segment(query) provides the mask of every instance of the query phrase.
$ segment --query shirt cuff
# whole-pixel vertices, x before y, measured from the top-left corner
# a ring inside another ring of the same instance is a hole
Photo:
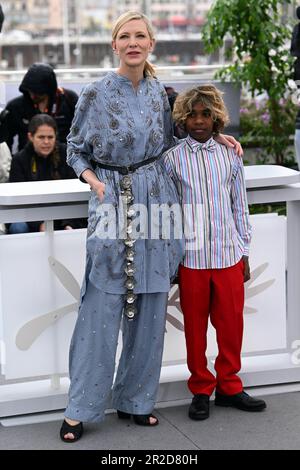
[[[93,168],[89,162],[85,161],[84,162],[79,160],[75,162],[74,163],[72,166],[77,176],[80,180],[81,182],[86,183],[87,183],[83,178],[81,175],[87,169],[91,169],[89,170],[94,171]]]
[[[245,256],[249,257],[250,245],[248,244],[244,244],[244,247],[243,256]]]

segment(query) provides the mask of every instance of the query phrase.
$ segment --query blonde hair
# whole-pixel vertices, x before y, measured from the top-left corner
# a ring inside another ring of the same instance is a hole
[[[174,120],[180,127],[184,128],[187,118],[191,113],[195,104],[199,103],[209,109],[212,118],[214,122],[213,131],[216,134],[223,130],[225,125],[229,123],[229,116],[224,102],[222,97],[223,93],[214,86],[215,85],[203,85],[191,88],[191,89],[183,92],[178,95],[175,101],[173,115]]]
[[[128,22],[132,20],[142,20],[145,24],[149,35],[151,40],[154,40],[154,32],[151,24],[147,16],[142,13],[135,11],[128,11],[117,18],[114,24],[112,31],[112,40],[115,41],[117,37],[119,30]],[[150,62],[146,60],[144,68],[144,76],[150,76],[155,77],[155,70],[153,66]]]

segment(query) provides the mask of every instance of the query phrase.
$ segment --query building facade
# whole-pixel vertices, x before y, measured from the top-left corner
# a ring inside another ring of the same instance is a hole
[[[67,24],[69,31],[81,31],[87,33],[102,32],[111,28],[113,21],[121,14],[129,10],[144,11],[158,29],[164,30],[185,29],[190,27],[202,25],[213,0],[109,0],[3,0],[2,4],[6,17],[5,27],[7,31],[17,29],[30,32],[34,35],[44,35],[48,33],[62,33]]]

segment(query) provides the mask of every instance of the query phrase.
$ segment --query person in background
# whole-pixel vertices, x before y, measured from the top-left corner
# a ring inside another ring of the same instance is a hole
[[[5,19],[3,11],[1,4],[0,5],[0,33],[1,33],[4,20]]]
[[[68,141],[68,162],[74,169],[78,177],[89,184],[92,190],[89,205],[86,269],[82,289],[78,316],[70,347],[70,380],[69,399],[59,436],[64,442],[73,443],[83,435],[83,422],[100,422],[104,420],[112,389],[112,405],[117,411],[118,419],[133,419],[137,425],[156,426],[159,418],[152,414],[158,390],[165,331],[165,323],[169,289],[183,255],[183,242],[181,238],[151,237],[142,222],[135,235],[134,228],[137,207],[144,207],[150,224],[152,211],[157,205],[179,203],[176,189],[161,160],[163,152],[175,144],[170,106],[164,87],[155,76],[154,68],[146,59],[154,47],[155,41],[151,24],[146,16],[138,12],[129,11],[117,19],[112,32],[112,47],[120,62],[118,69],[86,87],[80,96]],[[121,322],[123,326],[123,346],[117,373],[114,380],[116,350]],[[119,221],[125,213],[125,237],[121,226],[115,226],[113,220]],[[172,234],[176,222],[170,217],[170,230]],[[106,212],[109,208],[111,217],[107,219]]]
[[[290,50],[291,55],[295,57],[296,58],[294,64],[294,73],[293,78],[296,82],[297,81],[299,80],[299,86],[300,84],[300,22],[298,22],[293,29]],[[296,9],[296,15],[298,19],[299,20],[300,20],[300,7],[299,5]]]
[[[5,141],[12,151],[15,136],[18,136],[18,144],[17,148],[19,151],[23,149],[27,142],[28,125],[33,116],[37,114],[44,113],[51,116],[55,119],[57,127],[57,138],[59,142],[66,143],[66,138],[69,133],[78,97],[76,93],[68,89],[58,87],[55,73],[53,69],[50,65],[42,63],[34,63],[28,70],[21,83],[19,89],[22,95],[10,100],[0,115],[0,142]]]
[[[13,156],[11,166],[9,178],[9,182],[22,182],[39,181],[76,178],[74,171],[66,164],[66,144],[57,142],[56,135],[57,129],[55,120],[50,116],[46,114],[37,114],[30,122],[28,128],[28,137],[29,141],[23,150]],[[42,221],[35,221],[33,222],[19,222],[7,224],[9,234],[44,231],[46,224]],[[72,219],[70,220],[58,220],[54,221],[54,227],[56,230],[77,228],[82,228],[85,222],[81,219]]]
[[[202,85],[179,94],[175,102],[173,116],[177,124],[184,128],[188,135],[179,145],[166,152],[164,159],[167,170],[178,188],[185,217],[185,257],[179,268],[179,284],[180,302],[184,317],[185,332],[187,351],[187,362],[191,375],[188,381],[188,387],[194,396],[189,409],[189,417],[194,420],[202,420],[209,417],[209,399],[216,388],[215,406],[233,407],[246,411],[261,411],[267,406],[263,400],[252,398],[244,391],[242,382],[238,375],[241,365],[241,352],[243,332],[244,282],[250,279],[249,252],[251,234],[242,160],[233,149],[228,148],[214,140],[228,121],[228,114],[220,91],[212,85]],[[216,330],[219,353],[215,361],[216,378],[208,368],[206,354],[208,317]]]
[[[178,97],[178,92],[176,92],[174,88],[170,86],[166,86],[163,88],[165,88],[170,106],[172,113],[173,111],[174,105],[177,95]],[[182,139],[186,137],[186,132],[179,126],[174,122],[173,123],[173,132],[175,137],[179,139]]]
[[[167,94],[169,103],[170,105],[171,111],[173,111],[174,104],[177,96],[178,96],[178,94],[173,87],[169,86],[164,86],[165,90]]]
[[[6,143],[4,142],[0,144],[0,183],[5,183],[8,181],[11,164],[11,160],[12,158],[11,153]],[[1,223],[0,224],[0,235],[4,234],[6,233],[6,229],[5,224]]]

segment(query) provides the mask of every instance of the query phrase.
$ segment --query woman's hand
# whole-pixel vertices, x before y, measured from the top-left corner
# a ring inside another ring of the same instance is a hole
[[[98,180],[98,181],[92,184],[91,186],[91,190],[95,191],[101,203],[102,202],[103,202],[105,195],[105,184]]]
[[[101,203],[102,202],[103,202],[105,194],[105,184],[100,181],[94,172],[89,169],[85,169],[87,170],[84,170],[81,176],[90,186],[91,190],[95,191]]]
[[[215,139],[218,143],[226,145],[227,147],[234,148],[234,149],[238,156],[242,157],[243,155],[243,150],[241,145],[234,137],[229,135],[219,134],[219,135],[215,137]]]

